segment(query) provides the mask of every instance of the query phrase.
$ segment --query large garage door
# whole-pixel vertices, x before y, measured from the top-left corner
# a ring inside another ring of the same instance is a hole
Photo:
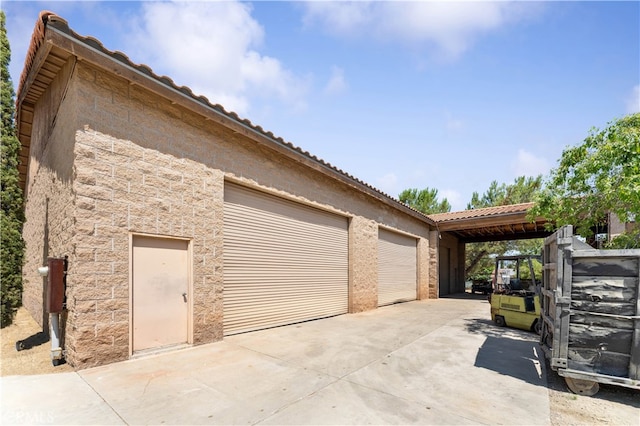
[[[231,184],[225,185],[224,236],[224,331],[226,335],[347,313],[348,307],[348,223],[346,218]]]
[[[379,228],[378,249],[378,305],[381,306],[403,301],[413,300],[417,299],[417,254],[416,249],[417,243],[416,239]]]

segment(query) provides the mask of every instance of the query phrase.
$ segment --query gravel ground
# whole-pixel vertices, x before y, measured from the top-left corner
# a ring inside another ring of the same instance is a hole
[[[574,425],[640,425],[640,391],[628,388],[604,384],[600,384],[600,390],[595,396],[591,397],[573,394],[568,389],[563,378],[550,368],[547,361],[547,382],[549,393],[551,412],[551,424],[555,426]]]
[[[64,364],[54,367],[51,362],[50,353],[51,348],[48,336],[43,333],[41,328],[24,308],[20,308],[17,313],[13,324],[0,330],[1,351],[0,376],[13,375],[27,375],[56,373],[74,371],[69,365]],[[15,350],[17,341],[23,341],[24,349],[20,351]]]
[[[593,397],[576,395],[568,391],[563,378],[557,375],[547,364],[547,375],[551,414],[551,426],[580,425],[625,425],[640,426],[640,391],[616,386],[600,385],[600,392]],[[1,376],[16,375],[50,374],[73,371],[66,363],[54,368],[50,359],[50,345],[48,339],[37,324],[22,307],[17,313],[14,323],[0,331],[1,349]],[[16,350],[16,341],[24,341],[26,348],[20,351]]]

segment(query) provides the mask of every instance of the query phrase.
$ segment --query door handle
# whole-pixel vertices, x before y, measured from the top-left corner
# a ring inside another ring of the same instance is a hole
[[[187,301],[187,293],[185,292],[186,293],[182,293],[182,297],[183,297],[185,304]]]

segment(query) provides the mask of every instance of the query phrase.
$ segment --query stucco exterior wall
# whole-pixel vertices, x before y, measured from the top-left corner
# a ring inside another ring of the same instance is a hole
[[[193,258],[193,288],[192,343],[197,344],[222,340],[223,235],[224,183],[232,181],[349,217],[349,259],[350,313],[377,308],[377,237],[379,224],[415,235],[418,239],[419,298],[435,297],[434,265],[435,250],[429,228],[424,222],[385,205],[347,185],[256,143],[242,134],[236,133],[121,78],[82,62],[76,66],[70,86],[74,96],[75,116],[74,129],[67,129],[68,161],[73,164],[74,178],[66,184],[68,213],[74,225],[67,238],[73,247],[68,282],[67,361],[80,368],[122,360],[130,357],[130,240],[133,232],[191,239]]]
[[[439,235],[439,261],[440,265],[439,270],[441,277],[441,281],[439,284],[439,296],[458,293],[465,291],[464,275],[465,255],[465,248],[464,243],[460,243],[458,239],[448,233],[444,232]],[[443,264],[446,260],[448,255],[448,265]],[[449,254],[445,256],[445,250]]]
[[[465,270],[466,266],[466,244],[458,242],[457,246],[458,250],[457,255],[457,263],[456,286],[456,292],[465,292],[466,290]]]

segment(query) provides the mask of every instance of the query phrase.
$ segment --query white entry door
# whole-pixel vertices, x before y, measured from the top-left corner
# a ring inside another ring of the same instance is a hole
[[[144,236],[133,236],[132,252],[133,352],[187,343],[188,339],[189,289],[189,258],[188,241]]]

